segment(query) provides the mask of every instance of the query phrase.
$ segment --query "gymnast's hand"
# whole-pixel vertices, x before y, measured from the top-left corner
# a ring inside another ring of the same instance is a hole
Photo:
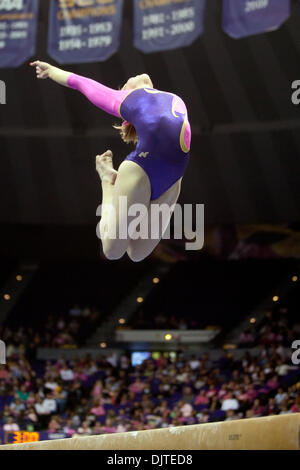
[[[59,84],[64,86],[68,86],[68,78],[70,75],[70,73],[53,66],[45,62],[42,62],[38,60],[37,61],[31,62],[29,66],[36,67],[36,72],[38,80],[39,79],[45,79],[49,78]]]
[[[50,73],[52,66],[49,64],[45,62],[37,61],[29,63],[31,64],[29,65],[36,68],[36,72],[38,80],[39,79],[46,79],[50,77]]]

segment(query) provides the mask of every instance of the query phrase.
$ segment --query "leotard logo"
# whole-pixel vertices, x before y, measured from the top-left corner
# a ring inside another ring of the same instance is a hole
[[[148,156],[149,152],[142,152],[139,154],[139,158],[140,157],[146,158]]]

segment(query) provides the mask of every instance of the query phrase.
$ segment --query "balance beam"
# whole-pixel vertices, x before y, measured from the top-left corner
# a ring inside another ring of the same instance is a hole
[[[300,413],[283,415],[203,424],[160,429],[82,437],[76,437],[58,440],[19,444],[13,444],[0,446],[0,450],[109,450],[113,451],[120,450],[300,450]]]

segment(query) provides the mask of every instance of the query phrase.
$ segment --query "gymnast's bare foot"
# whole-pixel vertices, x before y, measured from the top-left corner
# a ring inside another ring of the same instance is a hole
[[[117,176],[117,172],[113,167],[112,159],[113,155],[111,151],[109,150],[104,153],[104,154],[96,156],[96,169],[100,177],[102,182],[107,182],[113,185],[115,182]]]

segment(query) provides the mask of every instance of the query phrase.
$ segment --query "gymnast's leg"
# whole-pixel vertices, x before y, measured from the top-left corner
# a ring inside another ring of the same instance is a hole
[[[96,157],[96,167],[102,183],[103,196],[102,211],[102,215],[100,225],[100,234],[102,242],[104,255],[111,260],[120,259],[127,251],[130,241],[128,233],[128,227],[130,223],[134,218],[128,215],[128,209],[134,204],[140,204],[147,208],[149,207],[151,195],[151,188],[149,180],[143,169],[133,162],[125,161],[119,167],[118,172],[113,169],[112,160],[112,152],[108,151],[101,155]],[[126,198],[126,207],[120,200]],[[126,234],[120,234],[120,229]]]
[[[152,252],[159,243],[163,235],[167,229],[173,212],[181,190],[181,185],[182,177],[170,188],[157,199],[150,202],[148,213],[148,217],[146,221],[148,225],[148,239],[139,238],[135,240],[130,241],[127,251],[128,255],[133,261],[137,262],[141,261],[151,254]],[[165,206],[164,216],[161,217],[160,220],[152,220],[151,216],[151,209],[156,205],[162,208]],[[151,239],[152,227],[151,223],[155,223],[155,232],[158,236]]]

